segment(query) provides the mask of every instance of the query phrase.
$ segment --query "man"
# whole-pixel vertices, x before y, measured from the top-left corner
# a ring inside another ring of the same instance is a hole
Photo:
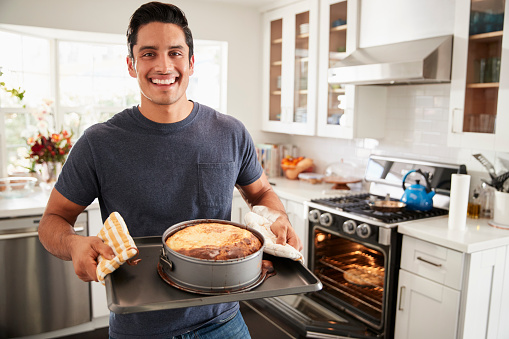
[[[170,226],[181,221],[205,218],[230,219],[233,187],[237,187],[250,206],[263,205],[280,212],[280,216],[271,228],[281,244],[288,243],[301,251],[302,245],[291,226],[281,203],[271,188],[257,160],[252,140],[245,128],[239,121],[186,98],[189,76],[193,74],[194,61],[192,36],[183,12],[176,6],[155,2],[143,5],[132,15],[127,34],[129,53],[127,60],[129,74],[137,79],[142,96],[140,105],[120,112],[108,121],[88,128],[74,146],[51,195],[39,228],[40,240],[49,252],[64,260],[72,260],[77,275],[84,281],[96,281],[97,256],[102,255],[108,259],[113,257],[113,251],[96,236],[84,237],[76,235],[71,227],[78,216],[95,198],[99,200],[103,221],[115,210],[122,215],[133,237],[160,235]],[[123,315],[111,313],[109,333],[112,338],[195,338],[249,338],[249,334],[238,308],[238,302]]]

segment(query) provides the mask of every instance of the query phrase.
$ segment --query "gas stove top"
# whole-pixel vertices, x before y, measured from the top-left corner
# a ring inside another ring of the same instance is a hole
[[[404,209],[404,210],[396,212],[385,212],[375,211],[370,208],[369,202],[372,202],[376,200],[383,200],[384,197],[379,196],[368,193],[361,193],[359,194],[351,194],[343,196],[311,200],[311,202],[334,208],[339,211],[346,212],[388,224],[392,224],[397,223],[427,218],[446,215],[448,214],[448,210],[434,207],[431,211],[417,211]]]

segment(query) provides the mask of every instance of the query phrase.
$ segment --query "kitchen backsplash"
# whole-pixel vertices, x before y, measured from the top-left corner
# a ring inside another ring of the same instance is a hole
[[[509,167],[509,154],[491,151],[449,147],[447,145],[449,98],[450,84],[433,84],[431,85],[411,85],[390,87],[388,91],[387,110],[387,121],[385,129],[385,137],[379,140],[369,139],[361,139],[347,140],[317,137],[297,136],[290,136],[283,141],[296,145],[299,149],[299,154],[308,157],[313,158],[316,166],[316,172],[323,173],[329,164],[339,162],[343,159],[358,165],[361,172],[365,169],[369,154],[380,154],[467,165],[468,172],[473,176],[473,184],[479,183],[478,177],[489,177],[482,166],[471,154],[482,153],[496,165],[497,171],[503,167]],[[502,163],[497,159],[502,158],[507,160]]]

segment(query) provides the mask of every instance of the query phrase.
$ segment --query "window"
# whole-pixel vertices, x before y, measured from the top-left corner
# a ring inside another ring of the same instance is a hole
[[[140,94],[136,79],[129,77],[126,62],[127,49],[124,36],[82,32],[70,32],[40,28],[0,25],[0,45],[10,47],[0,49],[0,82],[5,82],[6,87],[25,90],[25,96],[22,102],[4,91],[0,90],[0,145],[2,152],[0,159],[0,168],[3,176],[26,170],[31,165],[26,157],[29,154],[25,139],[40,131],[64,128],[74,133],[73,139],[77,139],[85,129],[95,123],[105,121],[125,108],[138,104],[140,100]],[[195,40],[195,71],[191,77],[187,93],[188,98],[209,106],[226,114],[227,42]],[[45,110],[50,122],[48,127],[36,118]],[[50,106],[46,106],[48,99],[55,102]]]

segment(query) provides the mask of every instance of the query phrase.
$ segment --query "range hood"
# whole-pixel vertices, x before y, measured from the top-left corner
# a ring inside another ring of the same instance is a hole
[[[328,70],[328,82],[336,84],[375,85],[404,84],[450,83],[451,75],[452,51],[452,35],[444,36],[371,47],[358,49]]]

